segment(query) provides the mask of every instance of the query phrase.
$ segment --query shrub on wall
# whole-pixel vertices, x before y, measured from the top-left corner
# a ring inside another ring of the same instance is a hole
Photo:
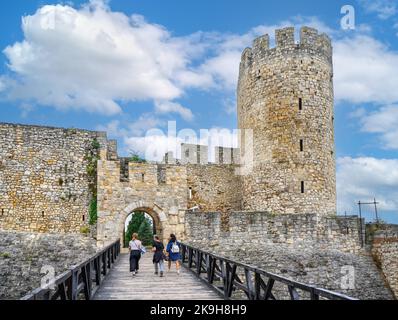
[[[90,225],[94,225],[96,224],[98,219],[97,212],[97,197],[93,197],[90,203],[89,210],[89,223]]]
[[[99,153],[100,149],[100,145],[98,141],[94,139],[89,150],[88,151],[86,156],[87,164],[86,170],[89,180],[89,187],[90,193],[91,198],[89,208],[89,224],[94,226],[97,222],[98,217],[97,216],[97,163],[100,158]]]
[[[130,161],[134,163],[146,163],[148,162],[137,153],[135,152],[131,152]]]

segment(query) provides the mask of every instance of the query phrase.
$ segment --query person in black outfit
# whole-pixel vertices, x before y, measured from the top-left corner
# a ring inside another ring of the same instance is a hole
[[[158,275],[160,270],[160,277],[163,277],[164,273],[164,256],[165,258],[164,251],[164,246],[159,237],[158,236],[154,236],[153,248],[152,251],[154,252],[153,261],[153,262],[155,266],[155,275]]]
[[[135,276],[139,269],[139,261],[141,257],[142,244],[140,240],[138,240],[138,235],[139,234],[135,233],[132,235],[132,239],[129,244],[130,258],[130,272],[131,272],[133,276]]]

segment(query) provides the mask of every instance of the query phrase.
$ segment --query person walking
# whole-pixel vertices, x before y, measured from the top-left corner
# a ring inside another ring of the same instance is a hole
[[[153,261],[153,262],[155,266],[155,275],[158,275],[160,271],[160,277],[163,277],[164,273],[164,246],[159,237],[155,235],[154,238],[153,247],[152,251],[154,252]]]
[[[178,243],[176,236],[173,234],[171,234],[169,240],[166,251],[167,251],[169,260],[168,270],[170,271],[171,267],[171,264],[174,263],[176,264],[177,273],[179,276],[180,272],[181,260],[182,260],[181,253],[181,245],[179,241]]]
[[[132,239],[129,244],[130,258],[130,273],[131,271],[133,277],[136,275],[139,269],[139,261],[141,257],[142,249],[142,244],[140,240],[138,240],[138,235],[139,234],[135,233],[132,235]]]

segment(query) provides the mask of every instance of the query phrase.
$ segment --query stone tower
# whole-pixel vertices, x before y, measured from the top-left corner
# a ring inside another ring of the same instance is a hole
[[[334,110],[332,47],[330,38],[324,34],[319,35],[316,29],[302,27],[300,34],[300,43],[295,42],[294,28],[276,29],[276,48],[270,48],[268,35],[257,38],[254,42],[252,48],[246,48],[242,55],[238,88],[238,125],[240,130],[252,129],[252,142],[249,135],[241,134],[241,153],[244,172],[242,179],[243,187],[243,209],[251,211],[269,211],[275,213],[292,213],[296,214],[317,213],[324,215],[336,214],[336,181],[335,177]],[[247,160],[248,147],[252,146],[252,162]]]

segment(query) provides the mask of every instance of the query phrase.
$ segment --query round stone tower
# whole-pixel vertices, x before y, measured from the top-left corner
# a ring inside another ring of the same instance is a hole
[[[295,43],[294,28],[276,29],[276,48],[269,48],[269,35],[255,39],[252,48],[247,48],[242,55],[238,88],[238,125],[241,130],[241,152],[243,195],[243,209],[250,211],[267,211],[277,214],[293,214],[316,213],[324,215],[336,214],[336,182],[335,175],[334,114],[332,47],[330,38],[324,34],[319,35],[316,29],[302,27],[300,34],[300,43]]]

